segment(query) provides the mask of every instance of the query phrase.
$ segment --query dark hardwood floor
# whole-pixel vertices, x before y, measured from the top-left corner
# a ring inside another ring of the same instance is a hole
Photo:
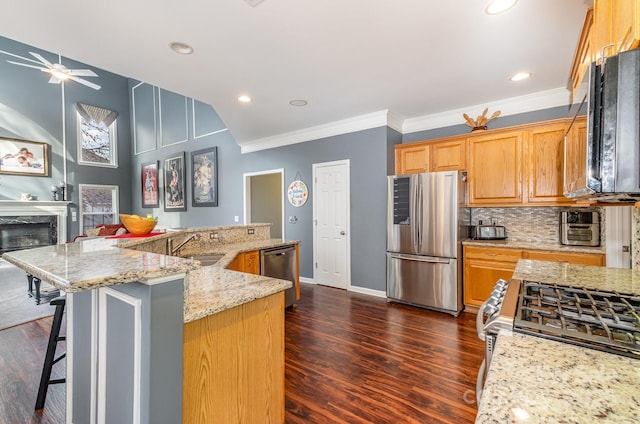
[[[296,307],[286,312],[286,423],[472,423],[475,418],[475,379],[483,354],[483,345],[475,335],[475,315],[463,313],[457,318],[445,314],[387,302],[383,299],[320,286],[302,284],[302,299]],[[50,317],[0,331],[0,424],[37,423],[64,423],[65,385],[50,386],[45,409],[41,412],[32,411],[51,322]],[[59,376],[64,366],[60,364],[54,370],[54,376]]]
[[[441,313],[389,302],[383,299],[326,287],[302,284],[301,302],[286,314],[286,423],[472,423],[475,419],[475,380],[484,352],[483,344],[476,336],[475,315],[463,313],[457,318]]]

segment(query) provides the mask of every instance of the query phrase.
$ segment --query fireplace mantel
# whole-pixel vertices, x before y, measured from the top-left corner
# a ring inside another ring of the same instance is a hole
[[[57,235],[58,243],[62,244],[66,243],[67,237],[67,227],[68,205],[72,202],[64,201],[30,201],[8,200],[0,200],[0,216],[26,216],[55,215],[58,217],[57,222]]]

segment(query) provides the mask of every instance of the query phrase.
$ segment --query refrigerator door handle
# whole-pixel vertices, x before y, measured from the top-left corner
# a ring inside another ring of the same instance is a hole
[[[414,189],[415,194],[414,196],[415,200],[414,227],[414,235],[415,239],[414,244],[414,252],[419,253],[422,247],[422,188],[421,179],[417,175],[414,180],[415,184]]]
[[[419,262],[436,263],[450,264],[450,258],[444,258],[424,256],[420,256],[410,255],[395,253],[390,253],[390,257],[394,259],[407,260]]]

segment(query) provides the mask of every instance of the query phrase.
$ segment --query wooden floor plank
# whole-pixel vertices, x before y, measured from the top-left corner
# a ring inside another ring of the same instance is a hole
[[[384,299],[321,286],[301,284],[301,300],[295,308],[287,310],[285,321],[285,359],[286,423],[377,423],[472,423],[475,418],[475,380],[485,348],[475,333],[475,315],[462,313],[457,319],[446,314],[388,302]],[[52,318],[45,318],[0,332],[0,423],[63,423],[65,418],[65,385],[50,386],[45,409],[40,413],[32,411]],[[60,376],[64,367],[61,362],[53,372]]]

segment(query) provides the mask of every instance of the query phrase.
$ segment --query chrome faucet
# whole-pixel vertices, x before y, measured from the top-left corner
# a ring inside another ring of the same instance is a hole
[[[182,241],[176,246],[174,248],[173,243],[173,239],[169,238],[168,240],[167,238],[167,249],[169,252],[169,256],[173,256],[185,245],[192,240],[199,240],[200,238],[200,234],[198,233],[193,233],[186,238]]]

